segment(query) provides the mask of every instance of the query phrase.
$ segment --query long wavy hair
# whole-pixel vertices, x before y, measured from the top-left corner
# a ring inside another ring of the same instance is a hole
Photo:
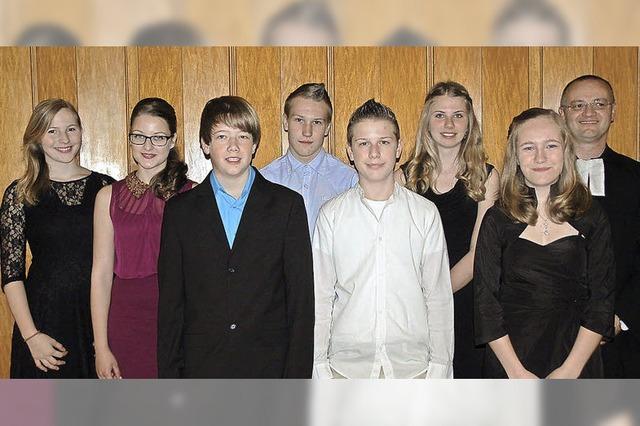
[[[547,201],[547,212],[551,220],[556,223],[561,223],[583,214],[591,206],[591,196],[587,188],[580,181],[575,166],[575,157],[573,143],[568,130],[562,118],[555,112],[549,109],[537,108],[530,108],[514,117],[509,127],[507,145],[504,160],[504,166],[500,186],[500,192],[497,204],[507,215],[516,221],[530,225],[535,226],[538,216],[536,208],[537,201],[526,184],[524,175],[518,163],[517,152],[517,147],[519,132],[523,124],[530,120],[541,117],[549,118],[558,126],[561,136],[561,144],[563,148],[563,167],[557,182],[553,185]]]
[[[183,162],[174,146],[170,150],[168,155],[166,167],[152,178],[150,185],[155,195],[166,200],[177,193],[185,184],[188,180],[187,175],[188,166]],[[165,99],[152,97],[140,100],[135,106],[132,111],[130,121],[130,129],[136,118],[141,115],[149,115],[163,119],[168,125],[171,135],[175,137],[177,130],[177,120],[174,108]]]
[[[466,133],[461,143],[457,157],[459,167],[455,177],[463,182],[468,195],[476,201],[484,200],[486,190],[485,186],[488,176],[485,164],[487,157],[484,150],[480,126],[474,113],[472,100],[466,88],[462,85],[453,81],[446,81],[435,84],[428,93],[422,110],[414,149],[410,160],[402,166],[406,179],[406,187],[418,193],[424,193],[430,188],[435,191],[435,181],[442,168],[436,144],[429,128],[429,121],[436,98],[440,96],[459,97],[464,99],[468,121]]]
[[[57,113],[64,109],[69,109],[75,116],[81,130],[81,121],[76,109],[72,104],[65,100],[56,98],[44,100],[37,104],[32,113],[24,133],[22,149],[26,168],[24,173],[17,181],[17,198],[19,202],[32,206],[37,205],[42,195],[50,189],[49,171],[41,141]]]

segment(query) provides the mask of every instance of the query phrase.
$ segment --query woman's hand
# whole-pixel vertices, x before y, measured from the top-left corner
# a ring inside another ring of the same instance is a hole
[[[552,371],[546,378],[549,379],[574,379],[578,378],[578,374],[575,374],[575,372],[573,372],[563,364],[559,367]]]
[[[60,366],[64,365],[65,361],[61,359],[68,354],[68,353],[64,346],[51,337],[45,334],[40,332],[28,339],[27,343],[36,367],[45,372],[49,370],[59,370]]]
[[[116,358],[110,350],[111,349],[106,348],[101,350],[96,350],[96,360],[95,362],[98,378],[103,379],[122,379],[121,375]]]

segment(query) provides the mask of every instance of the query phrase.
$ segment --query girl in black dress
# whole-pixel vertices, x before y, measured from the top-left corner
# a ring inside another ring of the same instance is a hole
[[[465,87],[456,82],[448,81],[435,84],[427,95],[421,116],[416,144],[410,160],[396,172],[396,179],[410,189],[424,196],[436,205],[441,216],[446,239],[450,266],[452,287],[454,294],[454,321],[455,343],[453,366],[455,378],[480,378],[483,348],[476,348],[473,341],[473,292],[470,284],[473,277],[473,261],[476,240],[481,221],[488,208],[492,206],[497,195],[499,178],[495,169],[487,164],[479,124],[475,116],[471,97]]]
[[[76,160],[82,143],[82,130],[79,116],[73,105],[61,99],[50,99],[41,102],[35,107],[24,134],[23,145],[26,168],[25,174],[6,189],[0,209],[0,249],[2,285],[16,324],[13,331],[10,376],[17,378],[76,378],[95,377],[89,304],[90,277],[92,257],[92,224],[94,200],[99,188],[113,181],[110,177],[82,168]],[[28,275],[25,270],[26,246],[27,242],[32,254],[32,260]]]
[[[532,108],[515,117],[510,125],[498,202],[486,213],[478,239],[475,263],[475,334],[477,344],[488,343],[484,371],[486,377],[532,378],[539,377],[558,378],[603,377],[599,345],[603,337],[613,338],[614,263],[608,222],[601,208],[591,201],[589,192],[576,176],[574,148],[560,116],[551,110]]]

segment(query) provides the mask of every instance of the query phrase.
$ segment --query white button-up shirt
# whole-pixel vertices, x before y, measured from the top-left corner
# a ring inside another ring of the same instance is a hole
[[[362,188],[358,185],[326,203],[320,211],[313,239],[313,251],[316,311],[314,365],[313,375],[317,378],[331,378],[334,371],[347,378],[378,378],[382,369],[385,378],[411,378],[425,374],[429,378],[451,378],[454,341],[453,326],[453,300],[445,239],[438,210],[433,203],[395,183],[394,192],[383,208],[379,218],[365,200]]]
[[[309,226],[310,234],[312,236],[319,210],[325,202],[352,187],[357,183],[358,179],[356,171],[335,157],[329,154],[322,148],[314,159],[307,164],[302,163],[294,157],[290,150],[283,156],[275,160],[259,171],[267,180],[287,187],[303,195]]]

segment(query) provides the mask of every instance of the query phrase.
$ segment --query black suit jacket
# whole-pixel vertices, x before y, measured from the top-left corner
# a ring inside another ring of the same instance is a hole
[[[302,197],[294,191],[268,181],[256,170],[256,176],[243,212],[232,250],[229,246],[209,178],[192,190],[174,197],[167,203],[164,214],[159,262],[158,358],[159,376],[166,378],[310,378],[312,372],[314,312],[312,255],[306,215]]]

